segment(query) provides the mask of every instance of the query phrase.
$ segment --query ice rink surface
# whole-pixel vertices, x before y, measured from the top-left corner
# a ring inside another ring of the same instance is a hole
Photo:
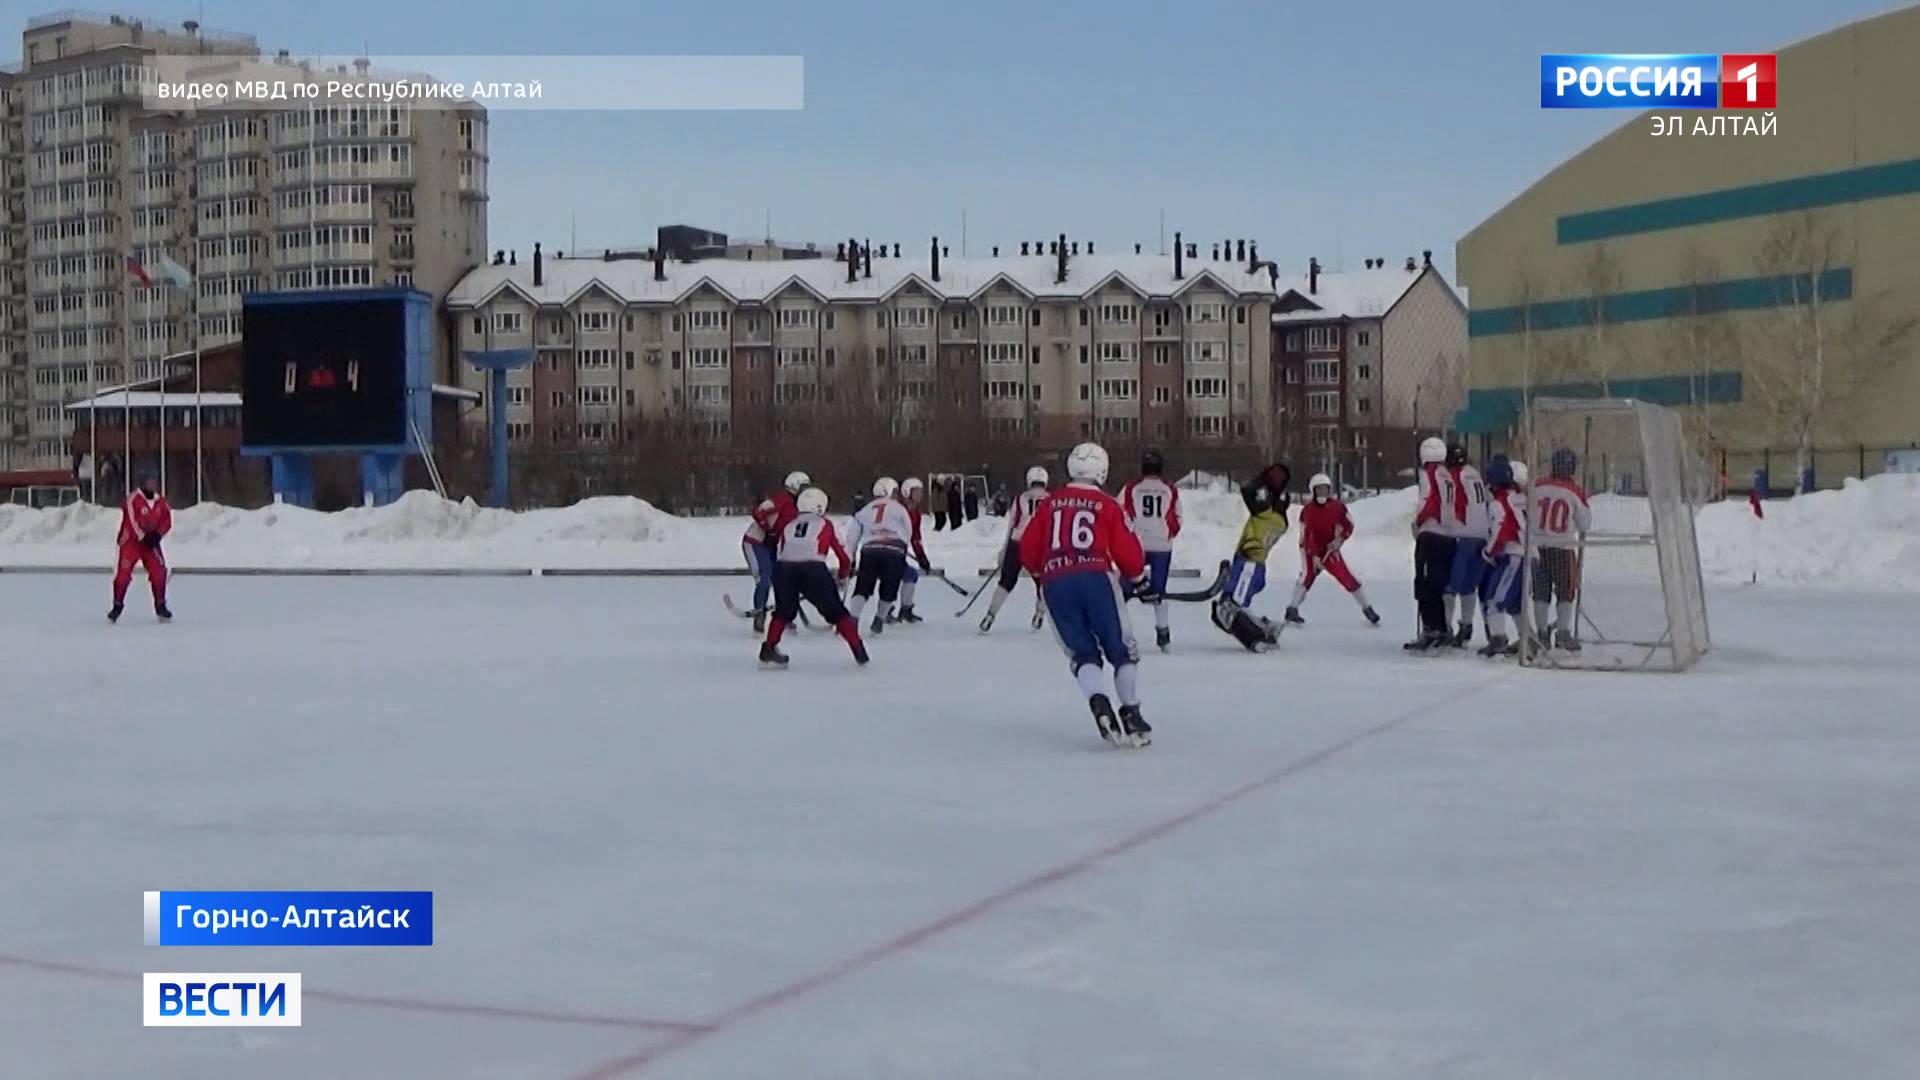
[[[174,626],[153,624],[140,582],[121,626],[106,627],[103,578],[0,576],[0,650],[11,659],[0,751],[0,1075],[30,1077],[1045,1078],[1714,1078],[1910,1077],[1920,1056],[1920,667],[1913,659],[1920,599],[1767,587],[1713,592],[1714,655],[1686,676],[1534,673],[1465,657],[1403,657],[1410,617],[1401,582],[1371,583],[1388,625],[1370,631],[1338,592],[1319,589],[1276,655],[1244,655],[1191,604],[1176,613],[1174,655],[1147,655],[1142,679],[1155,747],[1117,752],[1098,741],[1050,637],[1029,632],[1024,591],[988,638],[950,616],[960,599],[928,582],[924,625],[883,634],[860,672],[834,637],[795,631],[789,672],[758,671],[751,636],[718,602],[734,581],[181,579]],[[176,888],[420,888],[436,893],[436,944],[423,950],[152,949],[141,945],[141,892]],[[281,1030],[147,1030],[139,1026],[139,973],[146,970],[302,971],[306,1026]]]

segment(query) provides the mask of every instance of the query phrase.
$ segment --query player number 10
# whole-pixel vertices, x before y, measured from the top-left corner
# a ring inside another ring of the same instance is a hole
[[[1087,551],[1093,546],[1095,516],[1091,510],[1076,510],[1070,516],[1059,513],[1053,514],[1052,547],[1056,551],[1069,549],[1068,543],[1063,543],[1063,533],[1070,542],[1070,550]]]

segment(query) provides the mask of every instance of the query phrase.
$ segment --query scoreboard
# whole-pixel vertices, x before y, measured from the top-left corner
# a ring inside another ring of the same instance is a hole
[[[281,451],[334,452],[418,450],[415,435],[430,440],[430,297],[406,289],[346,289],[340,290],[248,294],[243,302],[243,451],[266,453]]]

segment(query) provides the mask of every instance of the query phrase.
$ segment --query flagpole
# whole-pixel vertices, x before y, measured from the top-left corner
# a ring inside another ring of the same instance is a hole
[[[166,384],[164,362],[165,350],[160,348],[157,365],[160,376],[158,382],[160,404],[157,411],[158,421],[159,484],[162,497],[167,496],[167,461],[165,399]],[[150,345],[153,338],[153,327],[152,308],[155,289],[150,286],[145,289],[143,332],[148,335],[147,339]],[[162,248],[162,258],[166,256]],[[128,384],[130,393],[132,384]]]
[[[122,401],[123,429],[123,503],[131,492],[131,476],[133,461],[130,415],[131,407],[130,390],[133,359],[131,329],[131,314],[132,298],[130,282],[132,277],[131,268],[123,267],[121,276],[122,286],[123,374]]]

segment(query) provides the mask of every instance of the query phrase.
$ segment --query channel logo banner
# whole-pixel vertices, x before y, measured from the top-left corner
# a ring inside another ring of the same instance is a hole
[[[1672,108],[1711,109],[1718,108],[1722,69],[1719,54],[1543,54],[1540,61],[1541,107],[1551,109]]]
[[[431,946],[433,942],[433,897],[431,891],[149,891],[144,894],[144,943],[161,946],[291,946],[310,947]]]
[[[302,1025],[301,978],[300,973],[217,973],[151,972],[143,974],[142,1014],[144,1027],[298,1027]]]

